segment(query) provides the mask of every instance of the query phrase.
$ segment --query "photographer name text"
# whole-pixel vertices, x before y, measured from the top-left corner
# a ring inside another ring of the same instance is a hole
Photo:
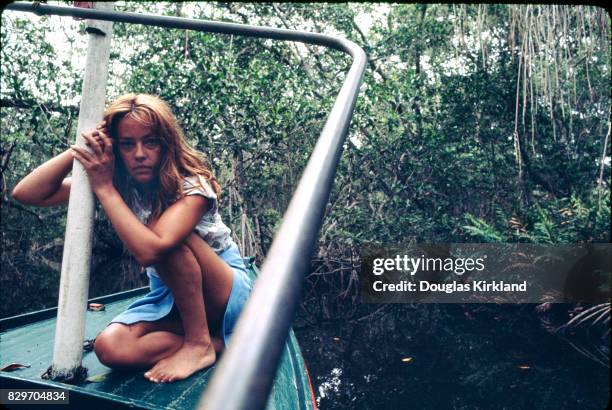
[[[422,280],[418,281],[418,283],[404,280],[397,283],[385,283],[379,280],[373,282],[372,287],[375,292],[441,292],[445,293],[466,292],[527,292],[527,281],[516,283],[510,283],[502,281],[491,281],[479,280],[468,283],[454,281],[446,283],[438,283]]]

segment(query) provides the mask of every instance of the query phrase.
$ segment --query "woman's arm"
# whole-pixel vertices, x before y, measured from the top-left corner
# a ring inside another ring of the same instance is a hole
[[[115,230],[122,241],[141,266],[149,266],[155,264],[166,252],[175,248],[185,240],[193,230],[209,206],[205,197],[195,195],[182,198],[165,210],[151,228],[143,224],[129,208],[115,188],[111,186],[104,189],[97,189],[96,194]]]
[[[71,150],[67,150],[39,166],[19,182],[12,191],[12,195],[15,200],[24,204],[39,206],[52,206],[64,204],[68,202],[70,190],[70,178],[65,178],[68,173],[72,170],[73,158],[71,154]]]

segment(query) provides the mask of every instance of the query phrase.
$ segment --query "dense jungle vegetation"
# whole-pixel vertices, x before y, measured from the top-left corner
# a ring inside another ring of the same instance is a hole
[[[511,242],[562,243],[610,242],[610,16],[602,9],[590,6],[409,4],[117,3],[115,9],[317,31],[345,36],[363,47],[368,56],[368,66],[306,287],[302,309],[322,321],[351,314],[345,303],[358,304],[359,249],[362,243],[443,242]],[[205,153],[223,188],[223,215],[243,252],[263,259],[351,61],[342,54],[312,46],[138,26],[115,24],[108,91],[109,100],[125,92],[155,93],[172,104],[191,142]],[[2,12],[1,127],[2,302],[0,316],[12,315],[56,304],[66,209],[36,209],[16,203],[9,195],[16,182],[38,164],[68,148],[75,135],[86,44],[83,21]],[[126,253],[100,210],[97,216],[90,297],[144,285],[146,277]]]
[[[116,9],[322,32],[347,37],[365,49],[369,60],[364,80],[294,327],[312,375],[319,406],[324,407],[394,408],[408,400],[416,407],[447,406],[474,408],[488,401],[492,408],[506,406],[509,398],[499,386],[521,386],[512,403],[520,408],[569,408],[580,402],[586,408],[601,408],[599,401],[609,396],[610,303],[591,308],[571,305],[421,305],[360,303],[360,250],[363,243],[524,242],[549,244],[610,242],[610,16],[603,8],[567,5],[343,4],[239,3],[156,3],[116,2]],[[351,62],[342,53],[304,45],[147,27],[115,24],[107,100],[127,92],[155,93],[171,103],[193,145],[204,152],[222,187],[222,215],[244,254],[263,259]],[[56,305],[67,208],[42,209],[24,206],[11,199],[11,190],[33,167],[67,149],[75,138],[87,43],[84,21],[2,11],[0,95],[1,108],[0,183],[1,235],[0,318]],[[146,277],[113,232],[100,207],[96,214],[90,297],[146,285]],[[526,362],[537,362],[540,369],[527,379],[511,370]],[[589,320],[595,327],[578,327]]]

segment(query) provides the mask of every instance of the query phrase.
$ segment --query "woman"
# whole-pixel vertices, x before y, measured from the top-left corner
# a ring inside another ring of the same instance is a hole
[[[40,206],[50,206],[68,203],[71,179],[65,177],[71,170],[74,157],[85,167],[92,188],[122,242],[140,264],[147,267],[151,292],[131,305],[96,337],[94,348],[101,363],[114,368],[149,368],[144,377],[153,382],[170,382],[186,378],[198,370],[211,366],[227,341],[252,286],[237,248],[218,213],[219,185],[196,151],[188,146],[176,119],[167,104],[155,96],[143,94],[125,94],[109,105],[100,126],[82,135],[89,150],[76,145],[38,167],[17,184],[12,196],[22,203]]]

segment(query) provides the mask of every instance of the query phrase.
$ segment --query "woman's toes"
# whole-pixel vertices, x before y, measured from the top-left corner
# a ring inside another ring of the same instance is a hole
[[[160,381],[160,375],[156,374],[156,372],[148,371],[144,374],[144,376],[145,378],[150,381],[154,383],[159,383]]]

